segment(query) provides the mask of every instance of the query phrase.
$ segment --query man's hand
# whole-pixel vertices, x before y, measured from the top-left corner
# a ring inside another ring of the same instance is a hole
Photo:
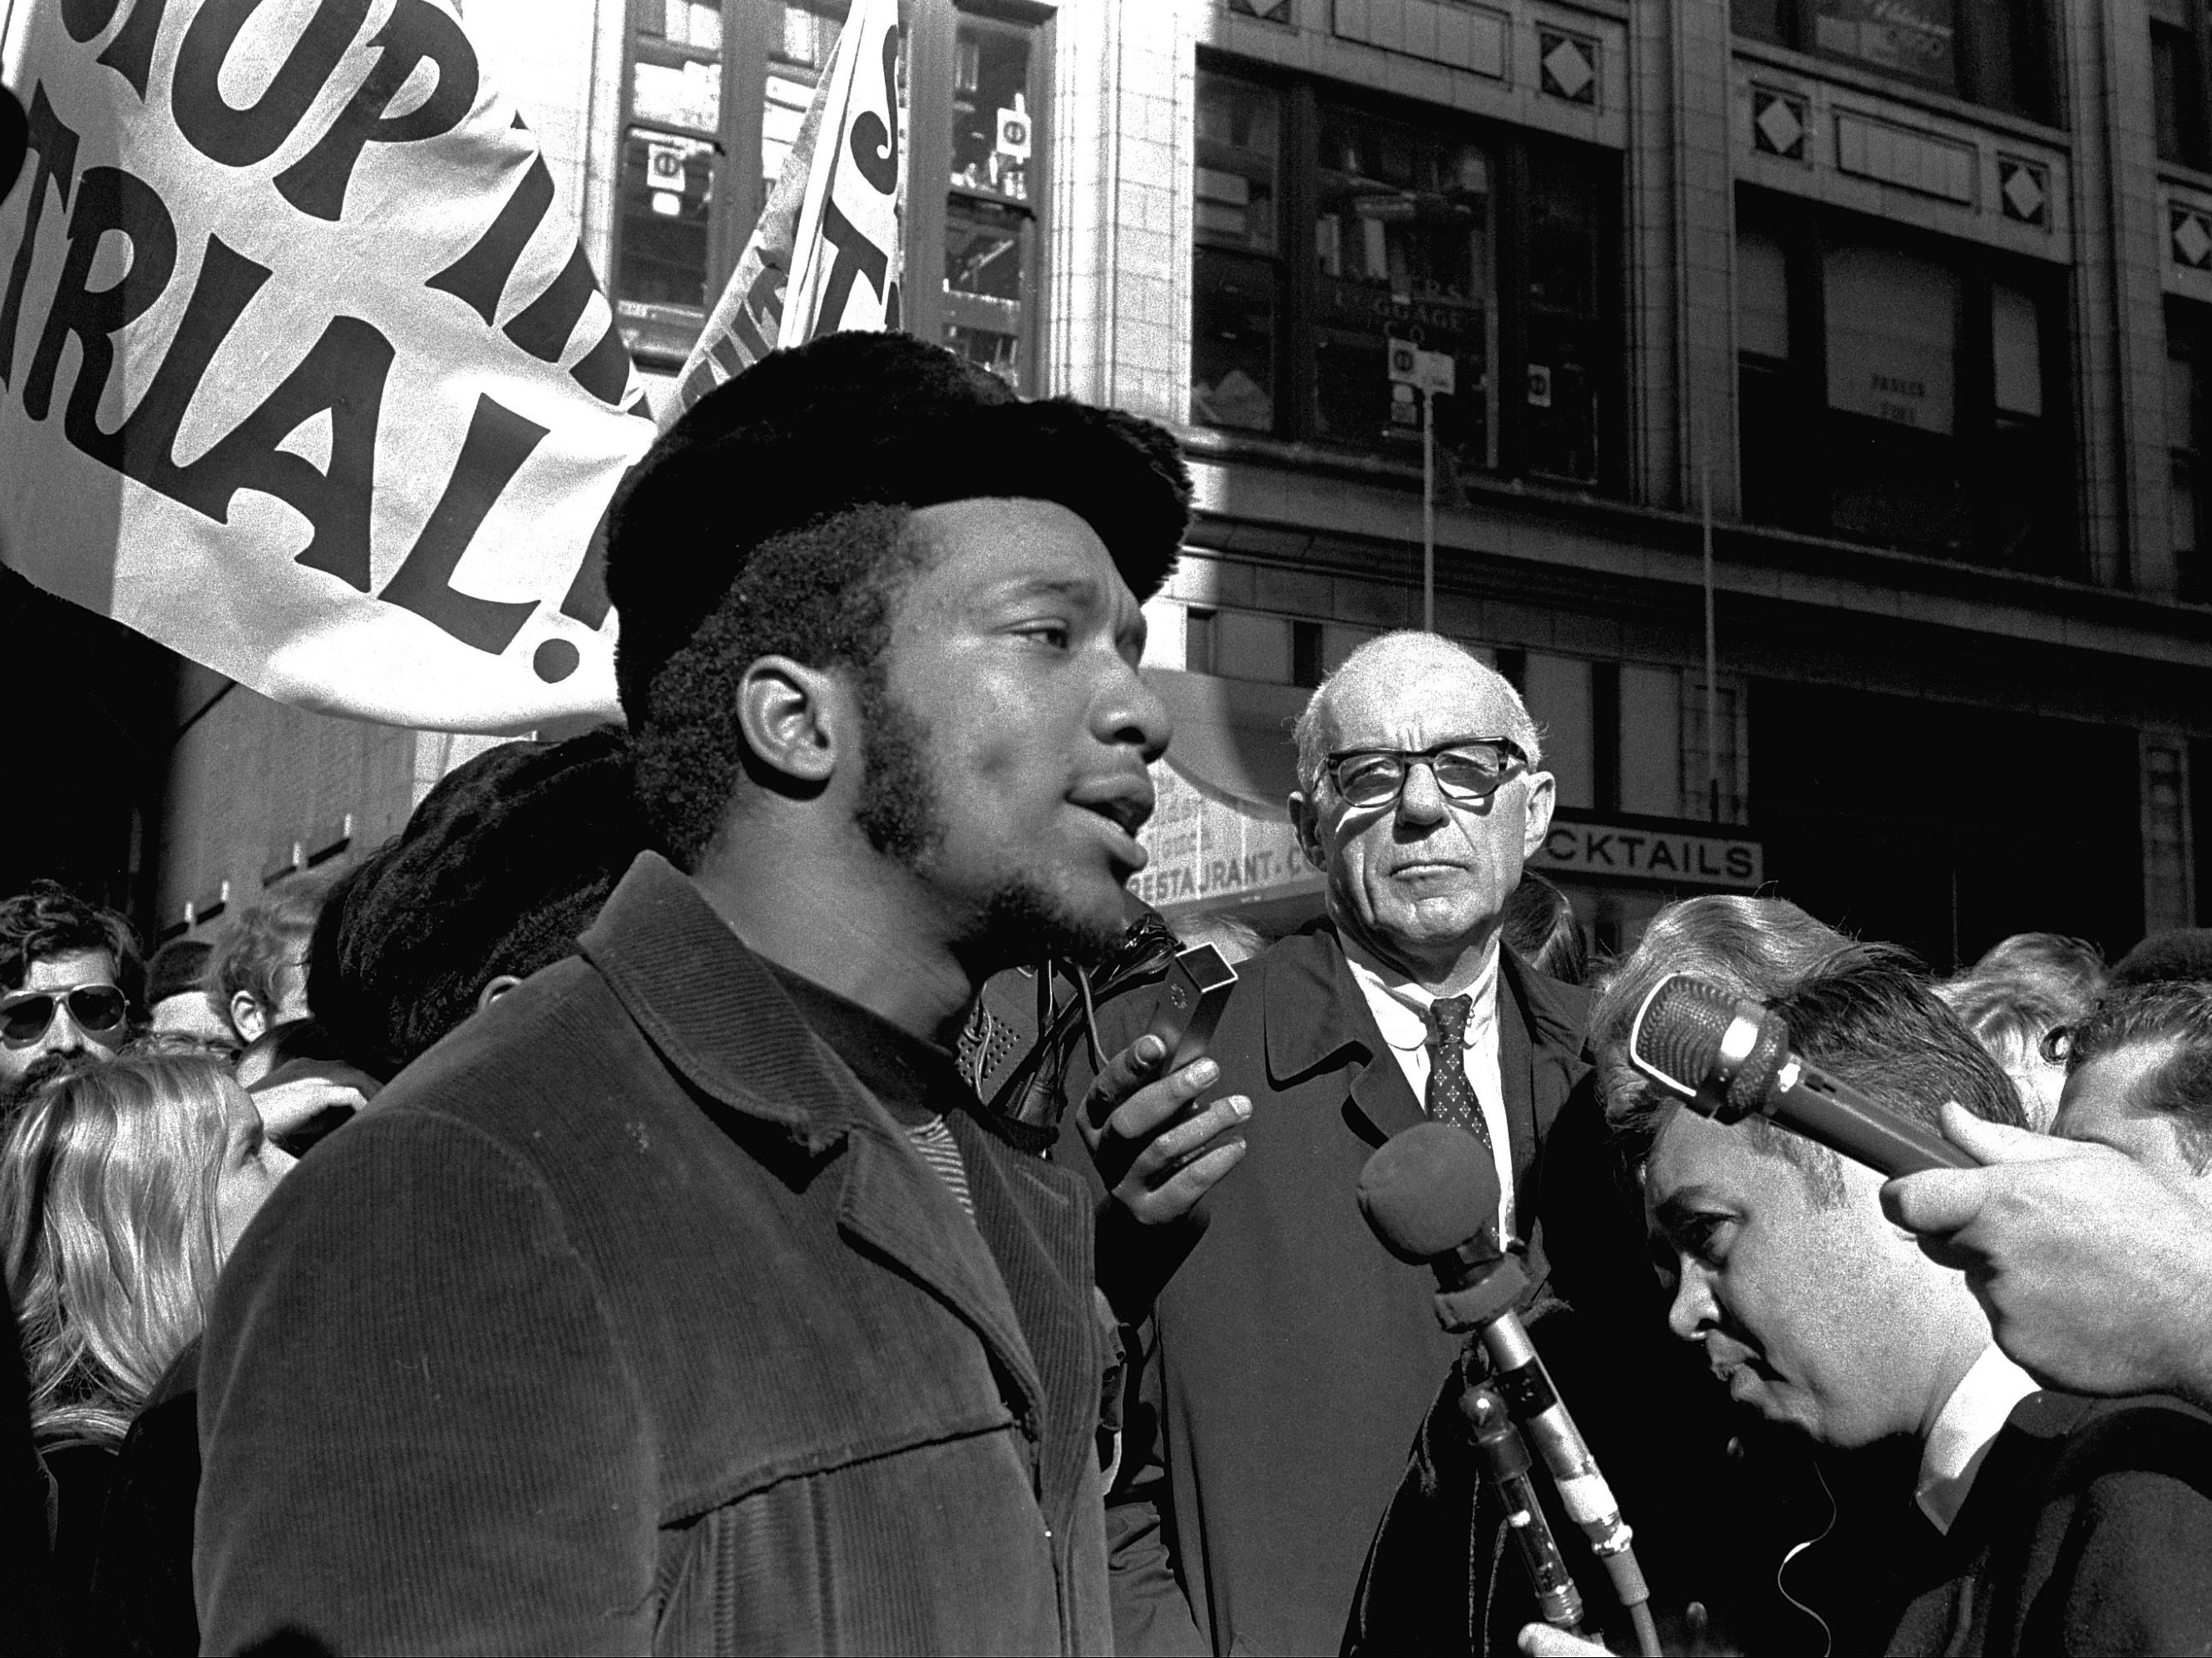
[[[2212,1405],[2212,1205],[2184,1186],[2105,1145],[2054,1139],[1982,1121],[1952,1102],[1942,1110],[1945,1134],[1986,1166],[1972,1170],[1927,1170],[1890,1181],[1881,1194],[1889,1218],[1917,1234],[1930,1256],[1965,1272],[2005,1352],[2038,1376],[2063,1388],[2102,1394],[2169,1390]]]
[[[1252,1114],[1246,1096],[1225,1096],[1181,1121],[1176,1114],[1218,1078],[1218,1066],[1210,1059],[1201,1059],[1169,1077],[1157,1078],[1168,1053],[1159,1038],[1148,1033],[1116,1054],[1096,1078],[1078,1108],[1079,1129],[1114,1198],[1137,1222],[1153,1226],[1181,1219],[1244,1156],[1245,1142],[1234,1131]]]
[[[380,1092],[380,1084],[368,1074],[340,1061],[302,1059],[276,1067],[248,1090],[270,1140],[296,1158],[354,1115]]]

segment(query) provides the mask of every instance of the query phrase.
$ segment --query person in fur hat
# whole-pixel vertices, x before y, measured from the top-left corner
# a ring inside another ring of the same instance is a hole
[[[769,357],[700,401],[647,454],[613,508],[607,562],[637,800],[651,836],[569,957],[464,1018],[287,1181],[238,1247],[210,1320],[201,1377],[205,1467],[193,1570],[205,1649],[1106,1652],[1110,1647],[1098,1429],[1114,1332],[1094,1288],[1093,1199],[1084,1181],[1007,1143],[949,1054],[980,985],[1008,964],[1097,955],[1115,942],[1169,720],[1138,673],[1148,598],[1178,553],[1189,486],[1173,439],[1149,422],[1061,399],[1030,403],[947,352],[896,336],[836,335]],[[1107,1199],[1144,1218],[1184,1209],[1235,1161],[1238,1099],[1182,1114],[1214,1075],[1204,1063],[1156,1080],[1159,1044],[1139,1042],[1111,1064],[1083,1105],[1126,1150]]]

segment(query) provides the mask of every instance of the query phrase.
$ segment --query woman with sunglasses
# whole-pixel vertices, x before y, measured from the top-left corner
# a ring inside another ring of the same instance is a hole
[[[55,1580],[66,1643],[82,1645],[92,1612],[88,1589],[106,1492],[130,1424],[179,1353],[199,1335],[222,1264],[256,1209],[295,1160],[268,1142],[254,1104],[216,1059],[143,1054],[78,1063],[28,1087],[0,1151],[0,1221],[9,1289],[22,1334],[34,1440],[58,1498],[54,1543]]]

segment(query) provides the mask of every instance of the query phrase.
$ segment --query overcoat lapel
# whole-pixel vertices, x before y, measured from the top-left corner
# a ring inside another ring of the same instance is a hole
[[[1375,1145],[1425,1120],[1425,1113],[1378,1029],[1332,929],[1323,926],[1285,940],[1261,958],[1266,981],[1254,989],[1264,998],[1267,1072],[1271,1084],[1280,1090],[1332,1062],[1341,1062],[1348,1073],[1345,1116],[1351,1131]]]
[[[1094,1455],[1104,1352],[1093,1298],[1092,1218],[1077,1195],[1044,1178],[1044,1166],[1012,1150],[975,1117],[962,1113],[947,1118],[962,1152],[975,1208],[976,1228],[988,1241],[1030,1353],[1038,1355],[1042,1444],[1053,1448],[1040,1471],[1041,1493],[1048,1516],[1064,1513],[1078,1494],[1084,1458]]]

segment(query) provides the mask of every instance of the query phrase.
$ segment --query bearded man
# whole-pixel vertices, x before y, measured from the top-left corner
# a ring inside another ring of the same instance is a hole
[[[616,507],[608,552],[639,805],[665,853],[639,856],[570,958],[531,976],[413,1062],[260,1218],[230,1261],[207,1330],[200,1418],[205,1459],[194,1571],[205,1650],[303,1643],[330,1650],[1073,1652],[1109,1649],[1099,1412],[1113,1334],[1094,1287],[1093,1210],[1084,1182],[1003,1140],[947,1052],[985,978],[1017,962],[1094,955],[1117,939],[1167,716],[1138,675],[1143,615],[1178,550],[1188,484],[1172,439],[1144,421],[1060,400],[1029,404],[945,352],[902,337],[842,334],[771,356],[698,403],[656,446]],[[1110,1199],[1144,1217],[1193,1199],[1235,1154],[1194,1154],[1239,1114],[1226,1102],[1160,1132],[1211,1077],[1151,1080],[1134,1053],[1085,1102],[1139,1145]]]

